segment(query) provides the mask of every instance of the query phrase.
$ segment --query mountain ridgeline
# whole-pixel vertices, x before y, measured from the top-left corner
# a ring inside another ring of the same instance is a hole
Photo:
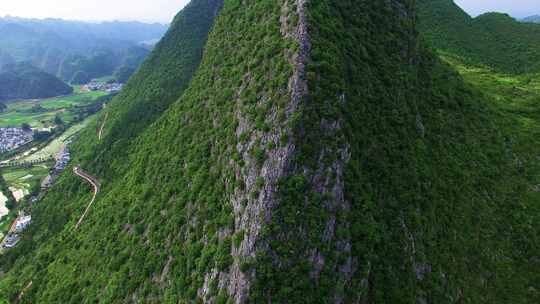
[[[451,0],[418,0],[419,21],[419,29],[427,41],[434,47],[443,51],[448,51],[460,56],[472,63],[481,63],[502,72],[509,73],[530,73],[540,71],[540,24],[519,22],[506,14],[498,13],[487,13],[474,18],[470,16]]]
[[[540,23],[540,15],[534,15],[532,16],[531,16],[521,19],[522,22],[536,23]]]
[[[169,26],[160,24],[147,24],[135,22],[114,22],[92,23],[51,19],[29,19],[9,17],[0,18],[0,67],[5,64],[17,62],[27,62],[44,71],[58,77],[67,82],[82,83],[94,78],[111,75],[119,69],[124,68],[136,69],[149,53],[151,48],[145,42],[160,39]]]
[[[465,83],[457,73],[434,56],[418,41],[415,1],[329,0],[310,1],[300,0],[193,0],[175,19],[168,33],[123,90],[72,146],[74,162],[101,181],[102,188],[91,210],[78,230],[73,229],[92,194],[86,184],[67,170],[43,200],[32,206],[33,223],[25,233],[19,245],[1,258],[0,294],[8,300],[23,303],[529,303],[538,301],[538,228],[526,224],[538,220],[538,213],[524,205],[526,183],[503,135],[497,129],[483,95]],[[101,141],[96,132],[103,124],[104,129]],[[533,194],[527,194],[526,200],[539,199]]]

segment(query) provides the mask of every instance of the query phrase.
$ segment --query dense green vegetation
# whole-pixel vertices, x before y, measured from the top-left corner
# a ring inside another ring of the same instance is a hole
[[[59,76],[64,79],[68,80],[73,84],[86,84],[92,79],[115,74],[118,70],[127,68],[132,69],[137,69],[150,52],[147,48],[139,46],[132,46],[118,53],[110,50],[96,52],[89,56],[75,55],[71,56],[64,62],[60,68]]]
[[[468,15],[451,0],[418,0],[419,14],[419,28],[426,40],[433,46],[439,49],[456,53],[467,60],[469,64],[481,63],[490,66],[499,71],[509,73],[540,72],[540,25],[532,23],[522,23],[505,14],[499,13],[489,13],[473,18]]]
[[[14,65],[6,66],[0,74],[0,101],[19,99],[30,99],[45,98],[70,94],[73,92],[73,88],[63,82],[54,76],[44,72],[28,64],[16,64]]]
[[[6,207],[9,209],[15,208],[14,207],[16,203],[15,199],[9,189],[9,187],[2,175],[3,171],[0,171],[0,191],[8,200],[6,203]]]
[[[470,59],[446,53],[442,61],[418,42],[414,1],[326,0],[308,2],[227,0],[220,12],[222,1],[194,0],[177,17],[168,33],[126,87],[85,130],[73,146],[74,161],[100,180],[102,187],[94,206],[78,231],[73,228],[91,196],[89,186],[67,170],[42,201],[32,206],[33,223],[19,245],[1,258],[0,296],[13,301],[32,282],[19,303],[123,303],[133,301],[147,303],[534,303],[540,300],[539,273],[540,229],[536,224],[540,218],[540,167],[534,164],[536,150],[538,81],[531,77],[502,74],[469,66]],[[105,130],[100,141],[96,133],[103,125]]]
[[[179,98],[187,87],[200,62],[208,34],[218,11],[220,0],[213,0],[206,3],[195,1],[176,17],[171,28],[160,42],[156,46],[153,52],[126,85],[123,90],[111,105],[101,114],[102,120],[109,113],[104,129],[105,136],[99,145],[95,146],[95,135],[103,120],[97,121],[95,126],[91,126],[82,137],[80,152],[86,154],[83,158],[91,162],[99,176],[105,178],[113,174],[115,170],[128,165],[126,158],[130,145],[135,144],[133,140],[151,124],[174,102]],[[94,155],[101,155],[97,159]]]
[[[530,291],[537,277],[534,271],[522,269],[539,250],[536,244],[538,229],[530,226],[538,217],[538,195],[525,190],[529,183],[514,164],[503,137],[493,122],[494,114],[487,108],[488,100],[465,84],[451,69],[417,46],[411,23],[397,23],[399,15],[392,15],[385,3],[328,2],[314,5],[311,12],[314,28],[310,86],[313,97],[302,116],[301,125],[302,158],[316,171],[322,164],[335,162],[341,150],[349,145],[351,158],[345,173],[345,196],[350,206],[329,205],[326,201],[336,193],[317,193],[305,168],[284,183],[284,198],[277,210],[278,225],[270,225],[271,234],[276,234],[272,253],[263,255],[263,261],[278,254],[285,259],[277,272],[275,264],[259,264],[257,270],[266,274],[259,277],[261,290],[259,302],[270,294],[279,302],[329,303],[336,295],[345,297],[346,304],[360,298],[367,303],[447,303],[458,297],[470,303],[529,302],[539,295]],[[318,285],[312,283],[313,269],[309,256],[315,251],[326,257]],[[350,283],[335,275],[338,270],[346,271],[350,256],[359,263]],[[334,215],[337,219],[335,240],[327,241],[325,224]],[[320,121],[337,121],[343,124],[343,130],[321,130]],[[512,259],[493,258],[497,253]],[[528,247],[525,254],[521,249],[525,243]],[[416,65],[411,65],[411,58],[415,58]]]
[[[115,79],[120,83],[126,83],[129,79],[135,72],[136,71],[135,68],[131,67],[124,66],[116,70],[114,74]]]

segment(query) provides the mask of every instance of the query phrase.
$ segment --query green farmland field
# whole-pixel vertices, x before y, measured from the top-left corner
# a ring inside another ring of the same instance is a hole
[[[92,104],[100,97],[107,95],[107,93],[99,91],[87,92],[82,92],[79,88],[74,95],[53,98],[42,100],[31,100],[15,101],[7,103],[8,108],[6,112],[0,114],[0,127],[21,126],[24,122],[35,128],[41,128],[51,126],[56,116],[59,116],[63,121],[69,123],[76,117],[70,107],[87,106]]]

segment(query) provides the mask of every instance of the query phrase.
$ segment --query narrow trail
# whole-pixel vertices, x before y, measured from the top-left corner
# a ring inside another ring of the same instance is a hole
[[[94,202],[99,191],[101,186],[99,182],[98,182],[96,178],[88,174],[81,169],[80,166],[75,166],[73,169],[74,174],[80,177],[90,184],[93,188],[93,196],[86,209],[83,214],[78,221],[74,229],[77,230],[81,224],[88,213],[91,207]],[[26,291],[27,291],[33,286],[33,281],[30,281],[21,291],[18,296],[16,302],[17,304],[22,299]],[[17,218],[12,226],[10,230],[14,229],[16,223],[18,218]]]
[[[98,182],[96,178],[84,172],[80,167],[81,166],[75,166],[73,169],[74,174],[75,174],[83,179],[90,184],[93,188],[93,196],[91,200],[87,206],[84,212],[78,221],[75,227],[75,230],[77,230],[87,215],[93,204],[99,191],[101,186],[99,182]]]
[[[105,112],[105,116],[103,121],[100,127],[100,129],[98,133],[98,140],[101,141],[103,132],[103,130],[107,121],[108,117],[108,113],[109,115],[108,111],[106,114]]]
[[[25,292],[30,288],[31,288],[31,287],[33,283],[31,280],[28,285],[25,287],[23,289],[19,294],[17,298],[17,303],[21,300],[24,295]]]

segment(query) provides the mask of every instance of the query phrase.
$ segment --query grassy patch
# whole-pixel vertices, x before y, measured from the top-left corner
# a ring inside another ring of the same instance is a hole
[[[29,168],[7,168],[3,170],[3,176],[7,183],[9,187],[26,190],[24,192],[29,192],[39,186],[44,177],[48,175],[52,162],[47,163]]]
[[[99,98],[107,95],[107,93],[98,91],[92,92],[80,92],[72,95],[42,100],[26,100],[9,102],[7,111],[0,114],[0,127],[19,126],[24,123],[26,123],[35,128],[47,127],[53,125],[56,116],[60,116],[65,123],[71,123],[76,117],[77,108],[82,107],[90,106],[96,102]]]
[[[66,142],[68,140],[73,136],[86,127],[93,118],[94,117],[90,117],[82,122],[71,127],[67,130],[60,136],[55,139],[42,149],[35,153],[21,159],[21,161],[26,162],[38,160],[50,157],[55,155],[61,150],[63,146]]]

